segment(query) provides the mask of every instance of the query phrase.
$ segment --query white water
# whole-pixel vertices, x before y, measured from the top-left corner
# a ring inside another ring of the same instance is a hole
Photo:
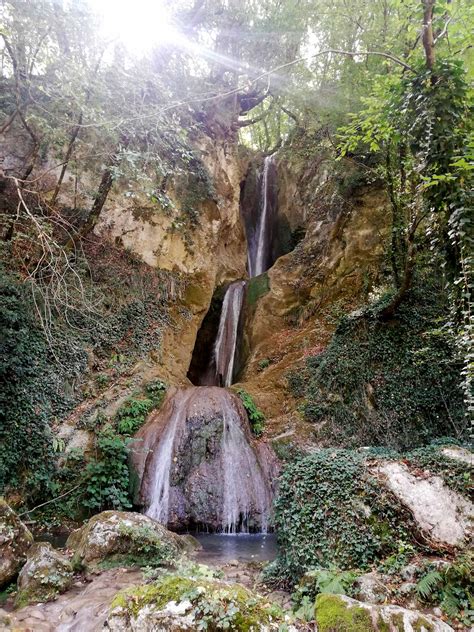
[[[214,350],[214,354],[216,370],[216,385],[227,387],[232,384],[236,350],[238,338],[238,326],[243,302],[245,285],[245,281],[238,281],[231,284],[227,290],[223,302],[217,337]]]
[[[215,489],[211,498],[220,499],[220,504],[215,508],[216,524],[224,533],[247,533],[252,529],[267,533],[271,503],[271,492],[253,447],[249,443],[245,428],[248,423],[245,413],[236,395],[222,388],[210,387],[193,387],[178,390],[168,401],[171,406],[165,404],[162,409],[166,426],[164,431],[151,446],[152,459],[146,475],[149,503],[145,513],[166,526],[176,509],[176,496],[171,493],[171,478],[177,445],[181,442],[190,451],[193,447],[193,435],[189,433],[195,419],[209,419],[210,424],[217,418],[222,418],[222,434],[219,448],[211,454],[207,454],[206,459],[215,459],[216,469],[212,469],[212,479],[202,480],[202,486]],[[186,494],[188,485],[183,483],[180,494]],[[148,428],[152,434],[154,428]]]
[[[260,517],[260,531],[266,533],[268,528],[267,519],[270,507],[270,497],[267,485],[255,454],[249,445],[242,428],[240,416],[230,401],[231,405],[223,409],[223,428],[221,453],[224,476],[224,490],[222,520],[223,529],[225,533],[249,532],[249,520],[254,512],[258,513]]]
[[[151,502],[145,513],[150,517],[165,525],[167,524],[169,517],[170,478],[174,447],[178,429],[180,425],[181,420],[186,417],[186,405],[192,393],[190,390],[188,394],[185,392],[181,399],[175,398],[173,402],[173,410],[168,422],[166,429],[158,444],[156,453],[154,456],[154,478],[151,498]]]
[[[257,230],[257,239],[255,261],[252,260],[251,251],[249,247],[249,272],[251,278],[259,275],[266,271],[266,257],[268,250],[268,222],[269,196],[269,174],[270,168],[273,163],[273,156],[268,156],[264,159],[260,195],[260,213]]]

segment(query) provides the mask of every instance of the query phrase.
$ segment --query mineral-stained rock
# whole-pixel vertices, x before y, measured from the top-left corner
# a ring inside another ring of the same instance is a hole
[[[67,547],[75,550],[74,561],[89,567],[94,566],[106,560],[126,566],[158,565],[176,560],[186,548],[186,542],[179,536],[169,531],[159,523],[142,514],[130,512],[106,511],[92,517],[79,531],[73,532],[67,542]]]
[[[57,595],[67,590],[73,582],[73,570],[70,561],[48,543],[40,543],[32,544],[28,552],[27,560],[18,577],[18,592],[16,600],[17,606],[22,606],[32,602],[45,602],[55,599]]]
[[[0,497],[0,586],[4,585],[14,578],[26,560],[26,554],[33,541],[33,537],[30,532],[4,500]]]
[[[471,532],[471,522],[474,517],[474,505],[453,490],[449,489],[442,479],[437,476],[423,477],[417,476],[411,472],[406,465],[396,462],[385,462],[378,467],[378,471],[381,475],[387,486],[411,512],[420,529],[430,540],[443,545],[461,546],[469,536]]]
[[[393,605],[382,606],[364,603],[342,595],[322,594],[317,596],[315,609],[318,632],[332,632],[336,631],[353,632],[385,632],[390,629],[399,632],[453,632],[452,628],[441,620],[432,616]]]

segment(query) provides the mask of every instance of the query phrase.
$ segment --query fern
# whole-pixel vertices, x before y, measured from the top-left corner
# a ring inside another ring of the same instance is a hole
[[[423,599],[427,599],[433,594],[435,590],[443,580],[442,575],[437,571],[430,571],[425,575],[421,578],[417,585],[416,589],[419,596]]]

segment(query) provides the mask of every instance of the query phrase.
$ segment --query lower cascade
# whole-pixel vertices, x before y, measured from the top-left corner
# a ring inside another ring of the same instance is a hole
[[[271,505],[271,491],[267,469],[271,461],[264,444],[258,448],[253,444],[245,411],[238,397],[225,389],[216,387],[189,387],[170,391],[160,411],[153,415],[136,436],[132,457],[134,467],[141,483],[137,492],[137,502],[143,506],[147,515],[175,529],[188,529],[192,528],[221,531],[228,533],[259,531],[267,532]]]

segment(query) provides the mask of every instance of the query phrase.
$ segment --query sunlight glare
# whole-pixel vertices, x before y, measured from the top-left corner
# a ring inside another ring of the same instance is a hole
[[[176,42],[177,38],[182,37],[173,26],[169,12],[160,0],[117,0],[88,0],[90,7],[102,18],[104,35],[108,38],[121,40],[130,50],[142,53],[156,46]]]

